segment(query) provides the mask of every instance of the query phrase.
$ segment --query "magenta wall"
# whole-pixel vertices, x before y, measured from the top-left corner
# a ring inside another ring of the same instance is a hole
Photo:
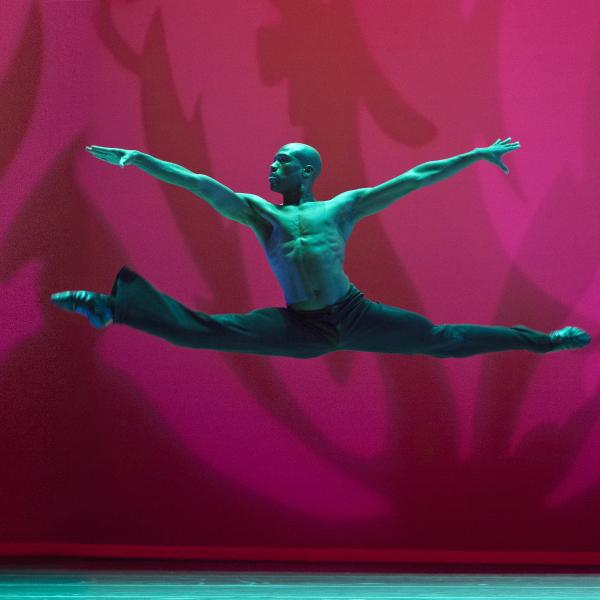
[[[49,553],[112,555],[301,558],[600,562],[600,360],[599,356],[600,250],[600,7],[596,1],[561,2],[316,0],[47,2],[7,1],[0,8],[0,326],[0,482],[0,554]],[[213,176],[234,189],[280,200],[267,189],[266,174],[273,152],[289,140],[316,145],[325,160],[317,197],[379,183],[420,163],[455,155],[509,136],[520,141],[523,149],[507,156],[509,178],[488,162],[406,197],[382,213],[361,222],[350,241],[346,266],[350,279],[372,299],[424,314],[437,323],[523,324],[546,331],[570,324],[585,328],[594,340],[585,350],[544,355],[513,351],[455,360],[345,352],[307,361],[184,349],[118,325],[101,333],[49,304],[49,293],[67,288],[109,291],[116,271],[126,263],[168,294],[206,313],[241,312],[285,302],[252,231],[222,217],[194,195],[159,183],[135,168],[122,170],[93,159],[83,148],[87,144],[135,148]]]

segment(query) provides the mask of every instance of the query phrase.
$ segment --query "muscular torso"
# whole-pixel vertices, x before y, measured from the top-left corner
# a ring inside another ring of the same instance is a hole
[[[263,200],[251,202],[257,217],[251,225],[266,252],[270,265],[282,288],[288,305],[300,309],[318,309],[336,302],[349,290],[350,282],[343,269],[346,245],[352,226],[347,217],[347,200],[339,196],[331,200],[310,202],[295,206],[274,205]]]

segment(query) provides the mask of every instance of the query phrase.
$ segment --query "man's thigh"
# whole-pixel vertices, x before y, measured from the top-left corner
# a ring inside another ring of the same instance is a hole
[[[286,356],[301,358],[309,358],[319,356],[335,349],[325,332],[296,317],[292,311],[286,308],[272,307],[239,314],[218,314],[210,316],[211,326],[215,341],[215,349],[255,354]]]
[[[365,308],[359,318],[346,329],[342,330],[339,350],[352,350],[385,353],[414,354],[422,353],[426,349],[433,325],[431,321],[422,315],[417,313],[365,299],[366,303]]]

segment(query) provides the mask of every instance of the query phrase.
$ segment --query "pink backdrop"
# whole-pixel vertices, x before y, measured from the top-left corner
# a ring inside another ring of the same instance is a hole
[[[598,352],[600,285],[600,111],[600,8],[595,0],[506,2],[484,0],[399,2],[390,0],[87,1],[4,1],[0,9],[0,327],[0,482],[0,552],[225,557],[293,557],[520,560],[600,561],[600,360]],[[116,271],[126,263],[164,291],[196,309],[218,314],[284,305],[283,295],[252,231],[222,217],[192,194],[163,184],[134,168],[122,170],[91,158],[85,144],[135,148],[217,178],[234,189],[280,200],[267,189],[266,174],[274,151],[288,141],[304,141],[320,149],[325,168],[316,192],[319,198],[384,181],[420,163],[455,155],[509,136],[521,142],[522,149],[505,157],[511,176],[483,162],[446,181],[405,197],[388,209],[361,222],[349,243],[346,270],[353,283],[372,299],[421,313],[437,323],[523,324],[546,331],[570,324],[585,328],[594,338],[586,350],[540,355],[520,351],[453,359],[343,352],[312,360],[253,356],[184,349],[119,325],[100,332],[49,304],[49,293],[68,288],[109,292]]]

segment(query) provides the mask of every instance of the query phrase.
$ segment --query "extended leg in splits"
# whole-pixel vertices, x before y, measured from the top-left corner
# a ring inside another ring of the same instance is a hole
[[[92,146],[86,148],[96,158],[121,167],[132,165],[163,181],[186,189],[205,200],[223,216],[253,229],[265,248],[270,240],[268,258],[286,296],[287,308],[267,308],[242,314],[211,315],[191,309],[155,289],[137,274],[126,268],[120,270],[110,295],[84,291],[53,293],[51,301],[65,310],[82,314],[96,327],[103,328],[115,321],[157,336],[177,345],[223,351],[308,358],[339,350],[405,354],[421,354],[438,357],[464,357],[491,352],[523,350],[539,353],[583,347],[590,342],[590,335],[575,326],[546,333],[520,325],[509,327],[457,324],[435,325],[422,315],[369,300],[351,284],[343,268],[346,239],[341,234],[342,229],[352,229],[360,220],[384,209],[405,195],[454,175],[480,160],[485,160],[509,172],[501,157],[521,147],[519,142],[499,138],[493,144],[441,160],[426,162],[376,186],[346,191],[327,201],[319,201],[313,196],[312,187],[322,168],[319,152],[306,144],[292,143],[283,145],[275,155],[269,169],[269,188],[283,196],[283,204],[275,205],[253,194],[238,193],[210,177],[135,150]]]
[[[526,350],[539,353],[578,348],[588,344],[591,336],[577,327],[566,327],[548,334],[520,325],[510,327],[463,324],[448,324],[434,325],[428,318],[416,313],[369,300],[353,286],[342,300],[330,306],[316,310],[296,310],[289,308],[265,308],[242,314],[223,314],[211,315],[191,309],[156,289],[142,277],[124,267],[118,274],[110,295],[84,291],[70,291],[53,294],[52,302],[67,311],[82,314],[97,328],[103,328],[114,322],[124,324],[162,338],[176,345],[229,352],[310,358],[338,350],[346,350],[401,354],[420,354],[438,357],[465,357],[485,353],[512,350]]]
[[[118,274],[110,295],[86,291],[66,291],[52,295],[52,302],[64,310],[84,315],[94,327],[102,329],[113,323],[123,324],[161,338],[173,344],[185,347],[251,354],[287,356],[301,358],[311,358],[334,350],[334,340],[322,328],[306,326],[292,310],[277,307],[265,308],[241,314],[209,314],[199,311],[195,311],[153,287],[148,281],[128,268],[123,268]]]
[[[382,353],[419,354],[442,358],[465,357],[486,353],[513,350],[523,350],[539,353],[544,353],[557,350],[580,347],[589,341],[589,336],[581,330],[571,327],[548,333],[534,330],[523,325],[516,325],[511,327],[468,324],[435,324],[420,314],[380,303],[366,300],[364,311],[357,323],[342,336],[341,349],[365,351]]]

